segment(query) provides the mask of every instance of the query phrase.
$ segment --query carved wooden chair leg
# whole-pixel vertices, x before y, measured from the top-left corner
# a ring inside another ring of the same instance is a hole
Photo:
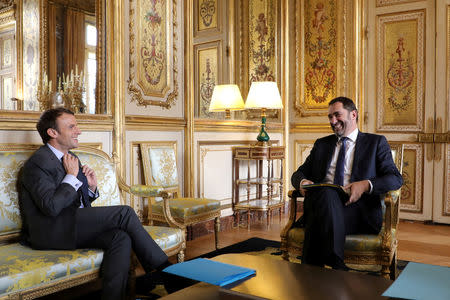
[[[179,263],[184,262],[185,257],[184,250],[181,250],[177,255],[177,262]]]
[[[390,265],[384,265],[383,263],[381,271],[381,276],[384,278],[389,279],[390,277]]]
[[[395,251],[390,267],[389,266],[390,274],[390,278],[391,280],[395,280],[397,276],[397,254]]]
[[[216,250],[219,249],[218,246],[219,235],[220,227],[220,217],[216,217],[214,221],[215,240],[215,246]]]

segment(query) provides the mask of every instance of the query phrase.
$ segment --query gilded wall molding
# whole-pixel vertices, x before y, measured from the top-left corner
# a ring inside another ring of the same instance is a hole
[[[402,174],[404,182],[401,192],[400,209],[401,212],[422,214],[423,210],[423,186],[424,154],[424,145],[420,143],[413,143],[409,144],[405,143],[404,148],[403,170]]]
[[[129,38],[130,42],[129,55],[129,78],[127,83],[132,102],[136,102],[138,106],[159,106],[166,109],[170,109],[177,99],[179,89],[178,76],[178,51],[177,47],[178,33],[177,0],[167,0],[161,1],[158,5],[154,2],[146,2],[139,0],[129,0]],[[138,27],[142,19],[146,19],[148,28]],[[146,8],[150,10],[144,14],[141,10]],[[144,4],[152,6],[144,8]],[[156,40],[162,36],[164,40]],[[161,17],[160,12],[166,14]],[[159,46],[159,44],[165,45],[166,47]],[[166,5],[165,9],[160,5]],[[147,32],[150,36],[145,36]],[[138,49],[139,45],[143,46]]]
[[[443,188],[443,204],[442,211],[444,216],[450,216],[450,145],[448,142],[445,146],[445,152],[446,154],[444,166],[446,166],[445,169],[445,178]]]
[[[294,155],[293,166],[292,170],[295,171],[302,164],[303,164],[312,149],[314,144],[314,140],[295,140],[294,143]]]
[[[422,131],[424,126],[424,110],[425,78],[424,74],[425,60],[425,10],[419,10],[402,13],[377,16],[377,23],[376,27],[377,35],[376,43],[377,63],[376,69],[377,125],[377,131]],[[404,33],[400,36],[396,35],[399,31]]]
[[[376,3],[376,7],[390,6],[393,5],[408,3],[410,3],[422,1],[423,0],[377,0]]]
[[[356,73],[359,69],[356,65],[359,61],[360,46],[359,32],[354,28],[359,28],[361,4],[359,0],[327,1],[309,0],[311,1],[295,1],[295,33],[294,38],[296,63],[290,68],[295,68],[295,88],[294,107],[297,117],[304,117],[325,116],[328,110],[328,102],[335,97],[340,95],[347,96],[355,100],[357,107],[362,106],[359,97],[361,91],[356,91],[356,82],[361,75]]]

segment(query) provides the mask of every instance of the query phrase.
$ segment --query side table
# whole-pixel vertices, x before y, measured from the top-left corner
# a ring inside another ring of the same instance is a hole
[[[272,213],[273,210],[278,209],[281,223],[281,212],[284,207],[283,182],[283,161],[285,157],[285,148],[282,146],[270,146],[254,145],[252,146],[240,146],[232,148],[233,158],[233,196],[232,203],[233,209],[239,224],[239,217],[240,211],[247,211],[247,226],[250,230],[250,215],[251,211],[267,211],[267,226],[269,226]],[[243,185],[246,189],[246,199],[241,202],[240,195],[240,189]],[[247,168],[246,172],[247,176],[244,178],[240,178],[241,168]],[[279,176],[274,178],[274,169],[279,166]],[[252,162],[256,167],[256,174],[251,172]],[[252,189],[255,190],[254,194],[251,193]],[[267,188],[264,193],[263,187]]]

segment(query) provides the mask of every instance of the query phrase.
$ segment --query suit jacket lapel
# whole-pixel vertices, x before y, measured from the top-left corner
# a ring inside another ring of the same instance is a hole
[[[338,139],[336,135],[335,134],[331,140],[330,138],[330,143],[326,143],[326,147],[325,152],[327,155],[327,162],[326,167],[324,171],[323,178],[325,178],[327,170],[329,169],[333,155],[333,154],[335,150]]]
[[[353,163],[352,168],[350,182],[354,182],[355,180],[355,175],[358,174],[358,168],[360,164],[360,160],[364,152],[364,140],[365,134],[360,131],[359,130],[358,135],[356,141],[354,153]]]

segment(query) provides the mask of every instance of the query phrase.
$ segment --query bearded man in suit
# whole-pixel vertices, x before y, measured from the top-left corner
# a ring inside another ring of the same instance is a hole
[[[97,179],[94,171],[86,165],[82,165],[77,156],[69,151],[78,147],[78,137],[81,133],[72,111],[62,108],[46,110],[41,116],[37,124],[37,129],[44,143],[25,163],[19,181],[19,198],[23,220],[23,240],[36,249],[60,249],[99,248],[104,250],[102,269],[103,284],[102,299],[125,299],[126,286],[130,264],[131,249],[135,252],[145,271],[149,273],[155,269],[161,270],[170,264],[166,255],[146,231],[132,208],[128,206],[91,207],[91,203],[99,196],[97,188]]]
[[[380,195],[392,190],[400,188],[403,182],[402,177],[394,163],[389,145],[384,136],[360,132],[357,127],[358,113],[355,105],[351,99],[344,97],[338,97],[329,102],[328,118],[334,134],[316,140],[310,154],[305,161],[292,176],[291,181],[294,187],[304,195],[304,215],[296,222],[296,226],[305,226],[305,233],[302,262],[309,264],[321,266],[328,265],[335,269],[348,269],[344,262],[344,251],[345,235],[350,234],[376,234],[380,231],[382,224],[382,213]],[[348,192],[349,196],[339,193],[336,189],[325,187],[307,191],[300,186],[313,183],[332,183],[340,185]]]

